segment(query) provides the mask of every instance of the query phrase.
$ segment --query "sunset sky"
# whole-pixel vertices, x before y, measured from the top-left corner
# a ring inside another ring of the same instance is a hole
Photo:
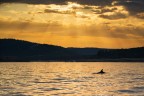
[[[144,0],[0,0],[0,38],[12,38],[34,42],[50,44],[57,45],[65,47],[88,47],[111,48],[124,48],[137,47],[144,46]]]

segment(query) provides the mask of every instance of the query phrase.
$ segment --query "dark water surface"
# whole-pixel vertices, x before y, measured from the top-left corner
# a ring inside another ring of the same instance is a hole
[[[0,65],[0,96],[144,96],[144,63],[134,63],[126,62],[128,63],[120,62],[67,62],[15,62],[11,62],[7,63],[5,62],[1,62]],[[99,71],[102,69],[108,73],[102,75],[100,74],[91,74]]]

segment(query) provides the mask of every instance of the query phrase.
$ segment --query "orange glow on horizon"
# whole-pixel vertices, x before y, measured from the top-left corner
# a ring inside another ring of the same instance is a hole
[[[72,2],[67,2],[69,3],[62,5],[54,4],[42,5],[44,4],[37,5],[17,3],[7,3],[1,4],[0,15],[0,38],[13,38],[35,42],[62,46],[65,47],[88,47],[111,48],[126,48],[144,46],[144,34],[143,36],[144,29],[143,25],[144,25],[143,21],[144,21],[143,19],[139,19],[143,16],[142,14],[140,18],[133,17],[135,16],[130,16],[129,12],[122,6],[107,6],[103,7],[97,6],[85,5]],[[16,8],[19,6],[19,9]]]

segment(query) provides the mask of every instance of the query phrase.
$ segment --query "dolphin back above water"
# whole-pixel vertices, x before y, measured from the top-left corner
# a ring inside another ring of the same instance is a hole
[[[100,72],[94,73],[92,74],[104,74],[107,73],[103,71],[103,68]]]

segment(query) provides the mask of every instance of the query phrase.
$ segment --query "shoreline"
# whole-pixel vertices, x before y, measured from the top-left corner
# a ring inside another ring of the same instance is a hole
[[[127,58],[122,58],[120,59],[91,59],[83,60],[85,59],[81,60],[0,60],[0,62],[144,62],[144,59],[140,58],[135,58],[131,59]]]

